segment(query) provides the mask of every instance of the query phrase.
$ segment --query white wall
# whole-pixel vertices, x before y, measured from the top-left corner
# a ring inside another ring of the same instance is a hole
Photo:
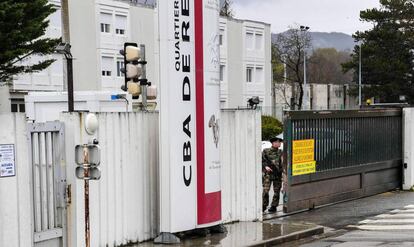
[[[90,182],[91,246],[117,246],[131,242],[140,242],[157,236],[159,219],[158,208],[158,113],[102,113],[98,115],[99,123],[98,132],[93,136],[88,135],[83,126],[85,113],[63,113],[60,118],[65,124],[65,148],[67,183],[71,188],[71,204],[67,207],[68,246],[84,246],[84,226],[83,181],[75,179],[74,149],[76,145],[86,143],[96,137],[100,142],[102,180]],[[223,168],[222,177],[222,210],[223,222],[263,220],[261,210],[262,205],[261,156],[260,146],[261,140],[261,120],[259,111],[246,110],[232,111],[222,111],[220,139],[222,143],[221,156]],[[0,178],[0,246],[9,246],[24,247],[33,245],[33,225],[29,159],[26,124],[26,120],[24,114],[0,114],[0,144],[16,144],[16,177]]]
[[[0,113],[3,113],[10,112],[11,106],[9,88],[9,86],[4,85],[0,85]]]
[[[108,114],[102,113],[98,115],[99,121],[99,129],[95,136],[100,141],[101,151],[101,167],[102,177],[100,181],[90,181],[90,194],[91,246],[117,246],[131,242],[139,242],[155,237],[157,233],[158,221],[158,184],[157,180],[158,154],[158,113],[114,113]],[[84,115],[73,114],[63,114],[62,119],[65,123],[66,135],[67,181],[72,187],[72,202],[68,209],[69,246],[84,246],[84,229],[83,182],[75,178],[74,153],[74,146],[86,143],[94,136],[87,135],[84,129],[82,120]]]
[[[16,159],[15,163],[16,167],[16,176],[12,177],[0,178],[0,246],[26,247],[31,246],[33,242],[32,221],[30,179],[31,181],[29,162],[28,145],[26,135],[26,123],[24,114],[16,114],[9,113],[5,114],[0,114],[0,144],[15,144]]]
[[[221,163],[223,164],[222,171],[222,217],[224,222],[262,220],[262,182],[261,159],[261,115],[260,111],[246,110],[226,110],[221,112],[221,128],[220,132],[221,144]]]
[[[404,164],[407,164],[407,168],[404,168],[403,190],[412,190],[414,187],[414,108],[404,108],[403,113],[403,138],[404,140],[403,145],[404,155],[403,153]]]
[[[158,234],[159,219],[158,204],[158,113],[102,113],[98,115],[99,121],[99,130],[95,136],[100,141],[101,151],[101,165],[102,177],[100,181],[90,181],[91,205],[91,246],[112,246],[124,244],[131,242],[139,242],[153,238]],[[222,111],[221,130],[221,156],[223,168],[222,177],[222,213],[224,222],[262,220],[261,205],[262,205],[261,156],[260,148],[261,138],[261,120],[259,111],[243,110],[239,111]],[[62,114],[62,119],[65,123],[67,170],[67,182],[72,186],[72,203],[68,209],[69,246],[84,246],[83,234],[84,230],[83,221],[84,208],[83,203],[83,181],[77,180],[74,176],[74,145],[85,143],[94,137],[86,135],[83,125],[83,116],[75,114]]]

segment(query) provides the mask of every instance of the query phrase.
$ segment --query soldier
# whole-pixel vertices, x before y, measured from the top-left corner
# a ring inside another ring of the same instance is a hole
[[[279,149],[283,140],[279,138],[271,138],[270,141],[273,147],[263,150],[262,157],[263,184],[263,212],[266,210],[269,203],[269,191],[273,182],[274,193],[273,198],[269,212],[276,212],[277,207],[279,204],[280,192],[282,185],[282,176],[283,172],[282,157],[282,151]]]

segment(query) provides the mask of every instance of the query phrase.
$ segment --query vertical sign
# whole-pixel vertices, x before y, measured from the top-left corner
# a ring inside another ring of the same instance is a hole
[[[197,196],[197,223],[199,227],[213,225],[221,220],[221,167],[219,151],[220,106],[220,100],[219,96],[220,92],[219,68],[220,66],[218,32],[219,34],[219,1],[215,0],[195,0],[195,34],[196,66],[196,87],[197,103],[196,107],[197,125]]]
[[[3,177],[9,177],[14,176],[16,175],[15,168],[15,152],[14,145],[12,144],[0,144],[0,178]]]
[[[218,0],[170,0],[158,2],[158,16],[160,72],[160,231],[174,233],[214,224],[221,220],[221,194],[219,148],[219,88],[218,19]]]

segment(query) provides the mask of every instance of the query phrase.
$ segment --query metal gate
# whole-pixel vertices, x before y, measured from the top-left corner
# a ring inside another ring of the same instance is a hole
[[[285,196],[284,213],[313,208],[318,206],[381,193],[400,187],[402,178],[402,109],[378,109],[376,110],[339,111],[327,111],[313,112],[309,111],[295,112],[285,112],[285,159],[288,173],[288,184]],[[298,163],[299,159],[313,158],[316,163],[316,170],[313,162]],[[299,143],[306,145],[312,145],[313,149],[300,149]],[[305,152],[309,152],[308,157],[302,156]]]
[[[57,122],[38,123],[28,124],[28,134],[31,153],[30,156],[31,173],[32,197],[34,244],[35,247],[51,246],[62,247],[66,246],[66,206],[65,197],[66,181],[64,155],[64,124]]]

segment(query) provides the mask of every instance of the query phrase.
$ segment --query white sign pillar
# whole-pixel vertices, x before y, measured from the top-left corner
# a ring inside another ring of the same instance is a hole
[[[219,44],[218,40],[219,20],[219,0],[169,0],[158,2],[160,50],[160,221],[160,232],[172,233],[190,230],[200,227],[213,226],[221,223],[221,183],[220,178],[221,168],[219,150],[220,102],[219,97]]]
[[[403,129],[404,127],[403,138],[404,142],[403,145],[404,155],[403,168],[404,172],[403,187],[404,190],[412,190],[414,187],[414,108],[403,108]]]

